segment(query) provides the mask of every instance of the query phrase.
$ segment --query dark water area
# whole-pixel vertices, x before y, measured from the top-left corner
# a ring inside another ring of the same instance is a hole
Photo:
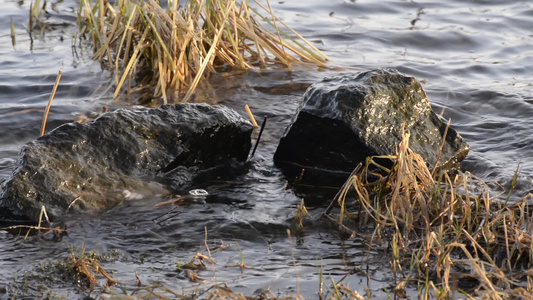
[[[308,66],[296,66],[292,75],[285,70],[252,70],[246,73],[213,79],[212,100],[231,107],[245,115],[244,105],[248,104],[259,119],[268,115],[268,124],[256,154],[240,173],[216,174],[195,182],[191,188],[202,188],[210,193],[206,198],[189,201],[179,206],[152,207],[164,199],[148,191],[112,210],[97,215],[71,216],[64,220],[70,233],[60,241],[32,236],[27,239],[7,231],[0,231],[0,298],[35,297],[49,292],[70,299],[81,299],[89,293],[78,290],[76,284],[52,283],[31,279],[28,274],[41,274],[39,270],[46,262],[62,261],[70,255],[70,248],[94,251],[114,258],[102,264],[121,284],[112,291],[121,294],[121,288],[131,293],[137,286],[136,274],[145,285],[161,284],[179,293],[188,293],[216,284],[226,284],[234,291],[252,295],[268,290],[279,296],[299,293],[309,299],[317,298],[320,273],[326,282],[341,280],[352,289],[376,299],[384,298],[397,282],[389,268],[388,255],[384,249],[369,249],[358,239],[342,240],[335,229],[319,222],[310,223],[301,230],[291,224],[298,204],[304,199],[311,215],[316,216],[323,212],[336,190],[313,190],[299,195],[285,188],[287,180],[271,161],[278,142],[307,86],[324,77],[383,67],[396,68],[422,82],[435,111],[444,116],[472,147],[461,168],[487,181],[497,181],[507,189],[519,164],[520,174],[513,200],[533,192],[533,33],[533,3],[526,1],[343,1],[309,0],[271,2],[275,14],[321,49],[330,59],[326,70]],[[105,88],[112,76],[101,69],[100,64],[91,60],[92,50],[90,44],[77,39],[76,11],[79,3],[69,0],[50,3],[45,18],[45,29],[28,34],[27,25],[30,2],[0,0],[0,180],[7,178],[13,170],[20,147],[38,137],[44,110],[59,69],[64,72],[49,117],[47,131],[105,107],[129,106],[124,103],[114,103]],[[206,282],[202,285],[190,281],[176,266],[192,259],[198,251],[206,254],[206,241],[217,264],[197,273]],[[10,19],[15,23],[16,43],[12,45]],[[97,299],[104,289],[103,284],[90,295]],[[242,259],[249,268],[241,270],[237,265]],[[415,298],[418,292],[411,290],[411,296]],[[292,229],[290,239],[286,229]]]

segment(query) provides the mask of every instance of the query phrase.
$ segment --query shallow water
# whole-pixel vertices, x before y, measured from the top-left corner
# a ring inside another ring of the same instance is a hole
[[[272,164],[272,156],[278,141],[307,85],[326,76],[356,72],[378,67],[392,67],[416,77],[422,82],[436,112],[452,120],[452,124],[472,147],[462,168],[485,180],[496,180],[507,188],[519,163],[520,175],[515,199],[533,190],[533,57],[532,44],[533,6],[526,1],[507,1],[497,4],[487,1],[341,1],[309,0],[272,2],[276,15],[317,45],[330,59],[328,70],[300,66],[291,74],[284,70],[252,71],[223,80],[213,79],[214,90],[209,93],[221,103],[229,106],[244,114],[244,105],[248,104],[259,118],[268,115],[268,124],[256,155],[240,174],[224,174],[222,182],[214,177],[195,183],[193,188],[204,188],[211,194],[205,199],[175,208],[172,215],[166,214],[171,207],[153,208],[161,199],[149,196],[96,216],[73,216],[66,220],[69,234],[60,243],[50,239],[24,238],[0,230],[0,282],[6,285],[5,298],[12,296],[11,290],[23,294],[22,284],[35,284],[24,277],[25,272],[34,273],[43,262],[63,260],[69,256],[69,247],[116,255],[115,259],[103,264],[129,293],[137,287],[136,273],[144,284],[160,283],[178,292],[192,292],[198,287],[177,270],[177,263],[184,264],[198,252],[206,253],[204,242],[206,230],[208,244],[213,250],[222,244],[230,247],[211,254],[217,265],[197,273],[209,285],[226,283],[232,290],[250,295],[267,289],[280,296],[298,292],[309,298],[317,298],[320,272],[329,283],[330,277],[337,281],[350,272],[343,282],[364,295],[366,288],[376,300],[385,297],[384,289],[391,290],[395,283],[385,250],[368,250],[359,239],[343,241],[336,231],[323,224],[310,224],[300,231],[290,225],[302,196],[285,189],[286,180]],[[58,2],[49,11],[43,33],[35,32],[31,38],[26,29],[30,2],[0,0],[0,127],[0,181],[10,175],[21,146],[38,136],[43,112],[58,71],[64,71],[47,126],[47,131],[87,113],[100,110],[103,105],[114,107],[108,94],[97,91],[111,76],[91,60],[91,47],[73,38],[76,34],[76,3],[70,0]],[[311,214],[316,216],[323,211],[333,193],[321,192],[316,194],[306,193],[305,200]],[[83,298],[88,292],[78,292],[74,284],[48,284],[55,295],[65,295],[69,298]],[[12,46],[10,31],[10,17],[16,25],[16,44]],[[26,293],[40,295],[49,292],[34,285]],[[241,259],[241,251],[247,269],[236,268]],[[90,294],[97,298],[103,287]],[[287,229],[292,229],[291,240],[287,235]]]

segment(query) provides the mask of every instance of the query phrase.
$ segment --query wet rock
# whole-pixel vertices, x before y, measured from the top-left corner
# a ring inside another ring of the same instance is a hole
[[[226,107],[201,104],[178,104],[143,110],[119,110],[104,114],[89,124],[70,123],[60,126],[48,134],[26,145],[21,151],[20,159],[12,177],[2,184],[0,195],[0,219],[37,221],[43,204],[51,218],[57,217],[68,211],[92,211],[113,207],[122,201],[132,191],[140,191],[150,187],[149,182],[163,183],[173,189],[182,188],[200,171],[231,162],[246,160],[251,144],[250,136],[252,131],[252,125],[234,111]]]
[[[339,172],[350,172],[368,156],[393,154],[402,137],[402,126],[411,132],[410,145],[412,149],[423,157],[430,168],[436,166],[446,169],[452,168],[466,156],[470,147],[452,127],[448,129],[441,156],[437,163],[437,158],[447,125],[432,111],[427,96],[419,82],[413,77],[404,75],[394,69],[379,69],[352,75],[325,79],[312,85],[306,92],[296,113],[281,140],[274,157],[276,164],[282,166],[288,166],[293,169],[306,168],[306,175],[309,169]]]

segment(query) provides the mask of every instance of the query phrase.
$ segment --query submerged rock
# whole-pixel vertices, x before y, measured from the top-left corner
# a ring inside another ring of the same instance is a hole
[[[226,107],[201,104],[178,104],[163,106],[157,109],[135,110],[119,110],[104,114],[90,124],[69,123],[61,126],[25,146],[22,150],[18,164],[12,177],[2,184],[0,195],[0,219],[22,220],[37,221],[43,205],[46,209],[51,219],[69,211],[96,210],[113,207],[125,198],[130,190],[142,190],[150,181],[161,182],[173,188],[183,187],[200,171],[234,161],[245,161],[251,146],[250,136],[252,131],[251,124],[234,111]]]
[[[348,76],[328,78],[314,84],[307,90],[297,111],[281,140],[274,157],[276,164],[283,166],[339,172],[350,172],[368,156],[394,154],[397,146],[402,138],[402,127],[411,133],[410,148],[422,156],[430,168],[435,166],[446,169],[452,168],[465,158],[469,150],[469,146],[453,128],[448,129],[441,156],[437,163],[437,158],[447,125],[432,111],[428,98],[421,85],[414,77],[406,76],[394,69],[379,69]]]

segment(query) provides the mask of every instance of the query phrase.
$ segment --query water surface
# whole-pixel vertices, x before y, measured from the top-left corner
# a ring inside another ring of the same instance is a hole
[[[472,147],[462,168],[487,181],[495,180],[508,187],[516,169],[520,164],[520,177],[514,200],[533,191],[533,164],[533,50],[533,7],[526,1],[507,1],[500,3],[489,1],[370,1],[309,0],[272,2],[275,14],[314,43],[330,58],[329,69],[323,70],[308,66],[297,66],[292,74],[284,70],[253,70],[221,80],[213,79],[212,99],[229,106],[245,115],[244,105],[248,103],[258,118],[268,115],[268,124],[257,153],[240,174],[223,175],[224,182],[214,177],[195,183],[193,187],[205,189],[211,194],[205,199],[174,208],[171,215],[166,214],[171,207],[152,208],[163,199],[149,195],[96,216],[72,216],[65,220],[70,234],[59,242],[49,238],[30,237],[26,239],[0,230],[0,281],[6,288],[0,297],[9,298],[14,294],[43,295],[50,291],[70,299],[83,298],[88,292],[70,283],[36,284],[24,275],[37,273],[43,263],[63,260],[70,255],[69,247],[111,255],[113,259],[103,264],[129,293],[137,287],[136,273],[145,285],[159,283],[178,292],[190,293],[200,288],[177,269],[177,265],[191,260],[197,252],[206,253],[206,240],[217,264],[197,273],[207,285],[227,284],[232,290],[250,295],[266,290],[280,296],[299,293],[310,299],[317,297],[320,272],[328,282],[341,280],[351,288],[376,299],[386,297],[384,290],[391,291],[396,282],[388,267],[388,255],[384,249],[369,250],[359,239],[342,240],[335,229],[319,222],[297,229],[291,221],[303,197],[312,216],[322,212],[335,191],[297,194],[285,188],[287,180],[271,162],[275,148],[307,85],[324,77],[392,66],[422,82],[436,112],[451,120],[453,125]],[[0,179],[6,179],[12,171],[21,146],[38,137],[44,108],[59,70],[64,72],[51,112],[47,131],[106,105],[111,108],[126,105],[113,103],[108,93],[102,92],[102,85],[109,81],[110,75],[91,59],[91,45],[76,38],[76,2],[69,0],[55,2],[46,15],[45,29],[30,36],[27,29],[28,1],[0,0],[0,162]],[[12,46],[10,27],[11,17],[16,25],[16,44]],[[92,292],[91,297],[99,297],[103,286]],[[247,269],[236,266],[241,260],[241,254]],[[22,288],[27,283],[32,287],[24,292]],[[292,229],[290,239],[286,229]]]

